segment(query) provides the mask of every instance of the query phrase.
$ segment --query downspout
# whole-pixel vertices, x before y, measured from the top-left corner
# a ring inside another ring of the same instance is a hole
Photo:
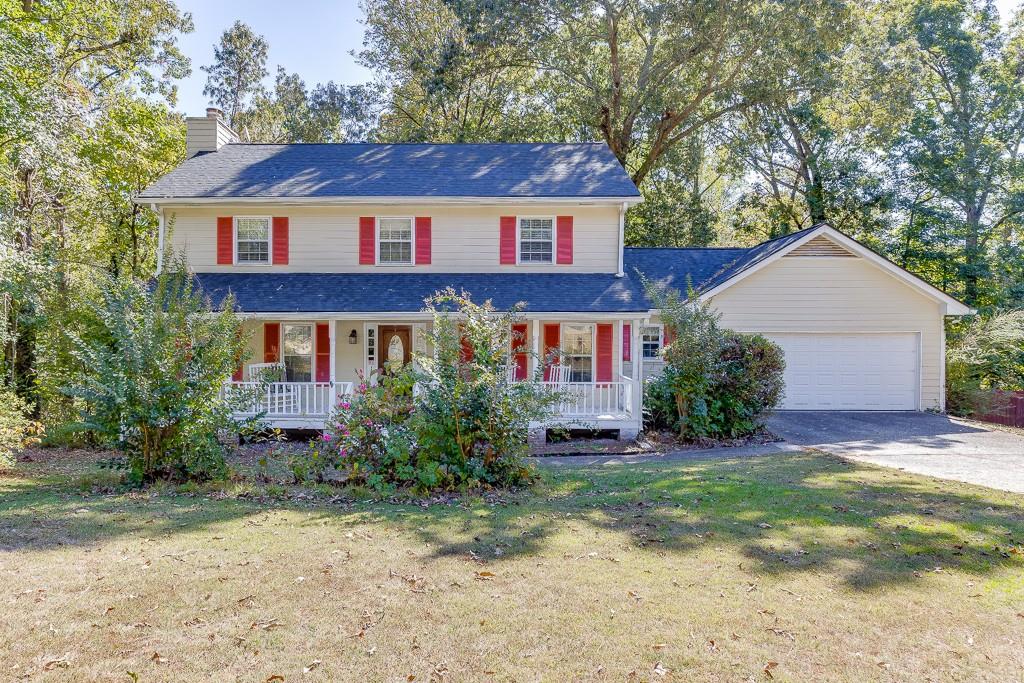
[[[628,205],[626,202],[622,202],[619,209],[618,236],[618,260],[616,277],[624,277],[624,229],[625,215]]]
[[[164,227],[165,229],[164,215],[162,209],[158,209],[156,203],[150,205],[152,210],[158,213],[158,248],[156,270],[157,275],[161,274],[163,266],[164,242]]]

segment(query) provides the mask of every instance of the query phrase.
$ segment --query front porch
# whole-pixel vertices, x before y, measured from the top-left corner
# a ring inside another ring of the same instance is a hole
[[[249,340],[246,357],[224,390],[240,396],[244,406],[238,417],[261,415],[268,426],[284,429],[321,429],[341,398],[352,394],[357,383],[374,380],[375,372],[389,360],[413,361],[417,354],[430,353],[425,333],[432,325],[426,315],[401,317],[302,319],[290,316],[249,318],[243,326]],[[550,420],[531,426],[536,429],[555,427],[617,430],[622,438],[634,438],[642,426],[640,363],[632,362],[632,350],[639,349],[640,319],[609,319],[592,315],[556,320],[549,317],[527,319],[514,327],[515,348],[510,348],[510,381],[526,381],[540,374],[539,361],[559,348],[559,362],[565,365],[560,377],[552,377],[546,369],[542,386],[563,396]],[[279,375],[269,380],[259,374],[269,363],[281,367]]]

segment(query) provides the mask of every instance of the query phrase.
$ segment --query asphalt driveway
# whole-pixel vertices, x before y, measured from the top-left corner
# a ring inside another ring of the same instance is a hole
[[[816,448],[852,459],[901,469],[921,474],[973,483],[1004,490],[1024,493],[1024,435],[976,426],[943,415],[905,412],[844,412],[786,411],[777,413],[769,420],[768,428],[791,444]]]

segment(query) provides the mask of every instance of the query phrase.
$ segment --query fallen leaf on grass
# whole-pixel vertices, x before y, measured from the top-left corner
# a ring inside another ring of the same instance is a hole
[[[667,645],[666,643],[656,643],[651,646],[653,650],[659,650],[663,649],[668,646]]]
[[[484,581],[493,579],[496,575],[494,573],[487,571],[478,571],[480,572],[475,572],[474,579]]]
[[[665,667],[660,661],[655,664],[653,671],[655,675],[663,677],[672,672],[672,670]]]
[[[310,664],[303,668],[303,673],[308,673],[312,671],[318,667],[323,661],[319,659],[315,659]]]
[[[715,640],[711,639],[708,642],[708,648],[711,653],[717,652],[718,648],[717,644],[716,644]]]
[[[276,683],[285,681],[284,676],[278,674],[274,674],[267,678],[265,683]]]
[[[70,666],[69,653],[65,653],[64,655],[47,660],[42,667],[43,671],[50,671],[56,668],[66,668]]]
[[[150,658],[151,660],[159,664],[163,663],[167,663],[168,660],[164,657],[158,652],[154,652]]]
[[[772,679],[774,678],[772,671],[774,669],[778,666],[778,662],[770,661],[765,664],[763,671],[767,678]]]
[[[253,630],[257,629],[268,630],[268,631],[284,625],[275,618],[272,619],[259,621],[251,623],[250,629]]]

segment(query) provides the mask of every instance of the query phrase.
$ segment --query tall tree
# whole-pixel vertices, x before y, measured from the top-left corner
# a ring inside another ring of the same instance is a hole
[[[992,275],[992,260],[1000,246],[1016,243],[1021,233],[1020,215],[1024,212],[1024,162],[1021,158],[1024,127],[1024,19],[1019,11],[1004,31],[993,2],[978,0],[918,0],[899,6],[905,17],[903,39],[910,44],[919,70],[920,86],[909,125],[899,148],[922,198],[914,221],[947,215],[938,239],[956,252],[958,291],[970,305],[993,303],[993,292],[985,292],[985,283]]]
[[[264,37],[255,33],[249,26],[241,21],[236,21],[233,26],[223,32],[219,42],[214,47],[214,63],[200,68],[208,74],[203,92],[212,103],[224,111],[229,124],[236,128],[238,118],[253,98],[263,93],[263,79],[269,75],[266,65],[269,45]]]

